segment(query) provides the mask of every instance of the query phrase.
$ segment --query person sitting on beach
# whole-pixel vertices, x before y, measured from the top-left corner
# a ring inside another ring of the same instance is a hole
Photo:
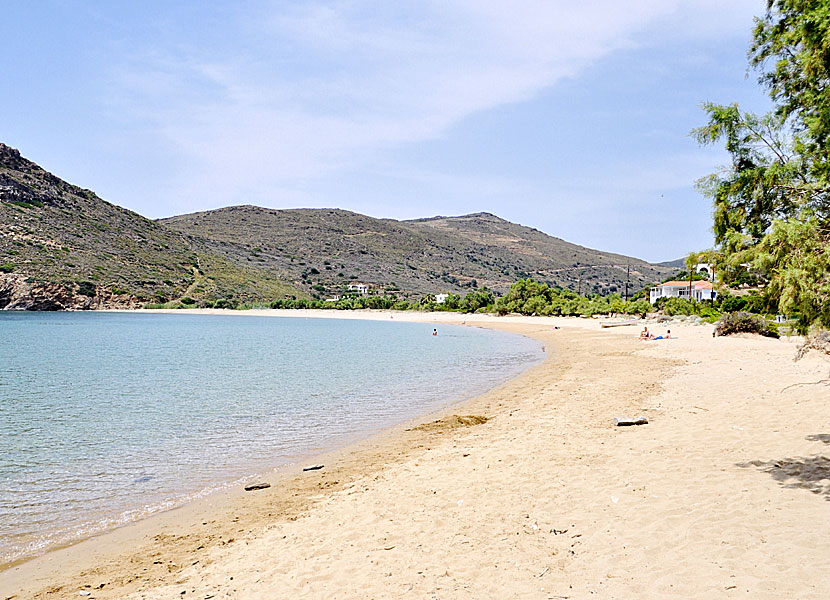
[[[644,327],[644,329],[641,333],[639,337],[640,340],[646,340],[651,339],[652,336],[649,332],[647,327]]]

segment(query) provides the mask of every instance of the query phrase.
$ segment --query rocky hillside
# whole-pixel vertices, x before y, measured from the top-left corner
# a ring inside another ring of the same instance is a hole
[[[0,308],[45,310],[74,308],[135,307],[147,302],[163,302],[190,295],[217,298],[230,297],[264,299],[300,293],[274,275],[231,263],[219,256],[212,255],[199,241],[100,199],[94,192],[71,185],[24,158],[13,148],[0,144]]]
[[[511,283],[517,279],[530,277],[553,286],[589,293],[606,294],[616,292],[623,294],[626,280],[629,280],[629,292],[633,293],[673,272],[674,268],[655,265],[639,259],[591,249],[550,236],[538,230],[506,221],[487,212],[457,217],[437,217],[412,221],[412,224],[459,238],[459,246],[463,245],[471,261],[500,274],[494,276],[494,287]]]
[[[623,293],[628,276],[632,293],[672,272],[671,268],[656,266],[640,260],[581,247],[486,213],[405,221],[377,219],[339,209],[309,209],[275,210],[249,206],[239,206],[163,219],[160,223],[205,242],[214,253],[236,262],[244,259],[259,268],[284,274],[289,280],[313,294],[324,296],[334,294],[350,283],[365,283],[379,291],[400,290],[414,295],[445,292],[461,293],[484,286],[503,293],[518,279],[531,277],[549,284],[587,293]]]

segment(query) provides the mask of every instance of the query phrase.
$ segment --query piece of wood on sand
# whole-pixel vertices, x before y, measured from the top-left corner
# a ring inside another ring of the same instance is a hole
[[[260,482],[245,486],[244,489],[246,491],[251,491],[269,488],[271,483],[265,482]]]
[[[644,425],[649,423],[646,417],[641,416],[639,417],[615,417],[615,426],[627,426]]]
[[[321,464],[314,464],[316,465],[311,465],[303,468],[303,471],[311,471],[318,470],[322,469],[325,466]]]

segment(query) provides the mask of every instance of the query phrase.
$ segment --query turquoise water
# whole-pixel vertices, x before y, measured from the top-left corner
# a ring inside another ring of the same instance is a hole
[[[439,324],[437,337],[431,335],[434,325],[396,322],[240,316],[94,313],[0,313],[0,565],[133,521],[244,480],[269,468],[299,460],[313,452],[342,445],[381,428],[480,393],[542,359],[542,347],[536,340],[489,330]]]

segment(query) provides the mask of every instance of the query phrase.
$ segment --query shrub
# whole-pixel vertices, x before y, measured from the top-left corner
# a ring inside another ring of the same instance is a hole
[[[92,297],[96,296],[96,285],[89,281],[82,281],[78,283],[78,293],[85,296]]]
[[[746,312],[735,312],[733,313],[725,313],[716,324],[715,330],[717,335],[722,336],[738,333],[753,333],[768,337],[778,338],[779,335],[777,326],[769,322],[764,317]]]
[[[238,302],[234,299],[219,299],[214,302],[214,308],[221,309],[236,309]]]
[[[830,355],[830,331],[817,327],[813,327],[805,338],[802,344],[798,346],[795,360],[800,360],[808,351],[813,350]]]
[[[5,273],[10,273],[14,271],[15,267],[13,264],[9,263],[3,263],[5,264],[0,264],[0,272]]]
[[[741,311],[747,306],[747,300],[743,297],[724,294],[721,299],[721,309],[725,312],[736,312]]]
[[[624,308],[621,312],[628,314],[644,316],[653,309],[649,301],[644,299],[640,299],[638,300],[625,303]]]
[[[697,314],[698,310],[696,304],[688,299],[676,297],[666,299],[662,306],[662,311],[666,316],[685,315],[692,315]]]
[[[196,303],[196,300],[188,296],[186,296],[182,298],[181,297],[180,302],[185,305],[192,305]]]

